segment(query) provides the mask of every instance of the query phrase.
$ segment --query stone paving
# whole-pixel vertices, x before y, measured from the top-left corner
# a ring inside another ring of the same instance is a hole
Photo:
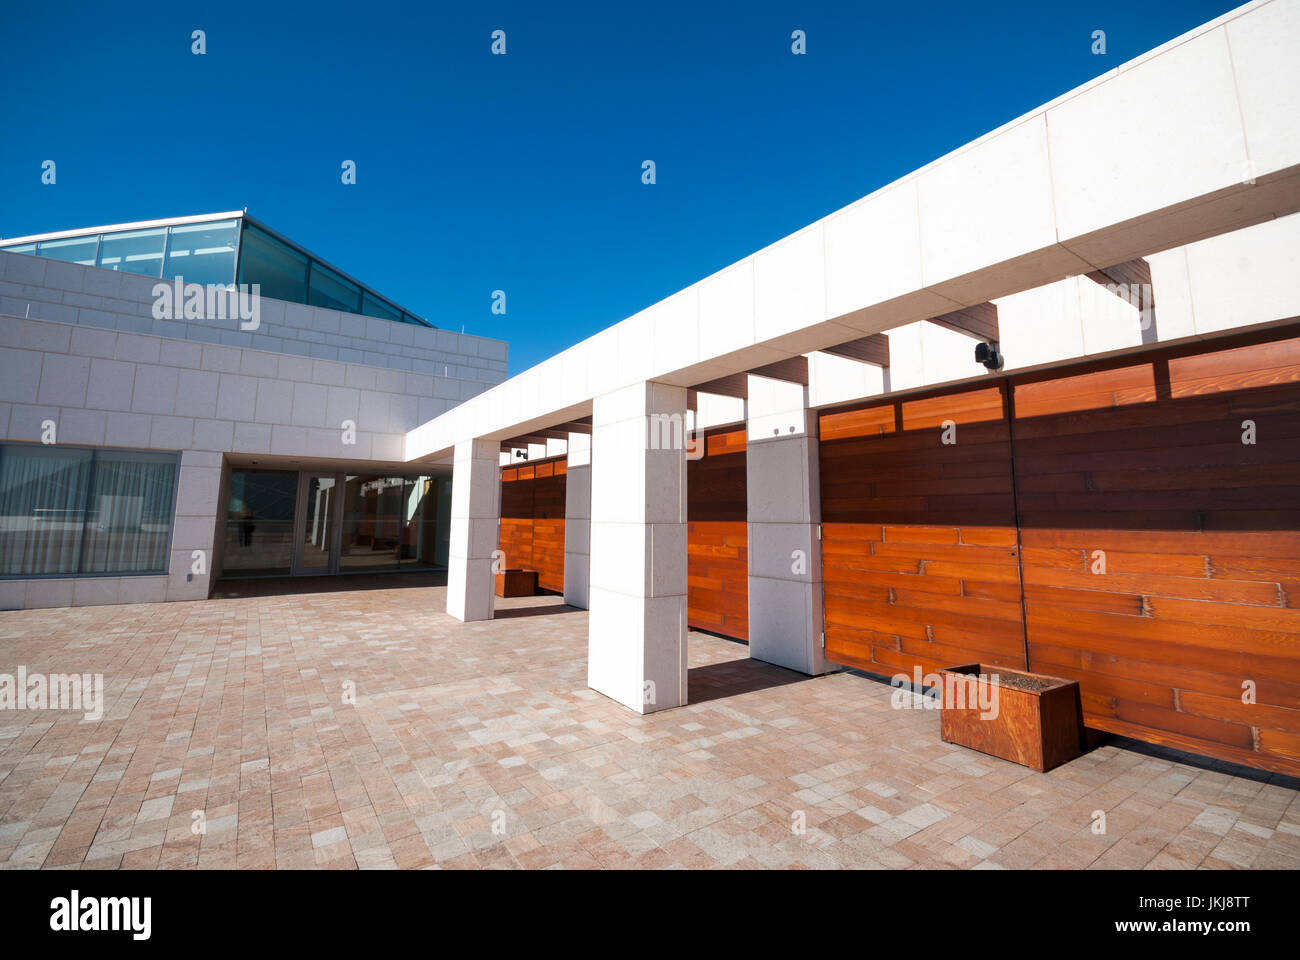
[[[586,688],[587,614],[545,597],[500,601],[495,621],[463,625],[444,615],[444,588],[423,587],[0,613],[0,673],[103,673],[107,707],[98,722],[73,711],[0,710],[0,866],[8,868],[713,868],[1300,868],[1300,781],[1117,742],[1044,775],[939,741],[937,710],[893,708],[890,687],[851,671],[812,679],[747,659],[746,646],[696,632],[690,635],[690,706],[641,717]],[[1105,833],[1093,833],[1094,811],[1105,811]]]

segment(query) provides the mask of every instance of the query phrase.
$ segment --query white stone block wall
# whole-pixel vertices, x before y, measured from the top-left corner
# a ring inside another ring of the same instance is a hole
[[[705,430],[720,426],[741,423],[745,420],[746,402],[741,398],[702,393],[697,396],[697,408],[692,418],[692,429]]]
[[[0,608],[201,598],[207,596],[212,570],[223,454],[232,453],[400,462],[405,459],[404,436],[411,428],[453,406],[457,401],[437,396],[433,378],[405,371],[165,338],[74,324],[0,315],[0,440],[39,444],[44,419],[56,422],[58,442],[86,446],[178,451],[182,454],[169,576],[0,580]],[[208,574],[186,581],[195,549],[207,551]],[[341,426],[344,419],[356,422],[356,444],[344,444]]]
[[[845,402],[864,397],[874,396],[890,391],[892,374],[889,367],[882,367],[827,353],[815,352],[809,356],[809,405],[813,407]],[[895,348],[891,337],[891,350]]]
[[[1207,336],[1240,327],[1271,323],[1300,316],[1300,214],[1295,214],[1149,256],[1156,297],[1156,324],[1164,341],[1167,329],[1183,336]]]
[[[439,397],[463,401],[506,378],[508,345],[502,341],[264,298],[261,302],[259,328],[244,332],[236,320],[213,318],[190,320],[154,319],[154,285],[167,281],[0,250],[0,313],[133,333],[381,367],[440,379]]]
[[[170,564],[167,576],[69,577],[0,580],[0,609],[205,598],[215,569],[223,466],[225,453],[390,462],[405,460],[405,434],[506,377],[505,342],[262,298],[258,329],[242,332],[237,319],[158,320],[153,315],[155,279],[0,251],[0,441],[40,443],[43,420],[54,420],[60,444],[174,451],[181,454]],[[190,576],[194,550],[204,551],[207,573]],[[355,423],[355,442],[345,442],[344,421]]]

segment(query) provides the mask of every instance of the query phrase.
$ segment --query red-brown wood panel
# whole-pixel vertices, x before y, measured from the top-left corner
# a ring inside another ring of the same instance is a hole
[[[562,458],[531,463],[503,469],[501,473],[502,490],[499,547],[504,553],[506,567],[537,570],[539,588],[563,592],[566,460]]]
[[[566,490],[566,460],[560,460],[545,464],[538,463],[534,487],[533,526],[533,566],[538,572],[538,583],[541,588],[558,592],[564,591],[564,566]]]
[[[688,626],[748,641],[748,574],[747,551],[746,434],[744,428],[719,430],[705,435],[705,456],[688,462]]]
[[[819,426],[826,653],[830,660],[884,674],[923,672],[974,661],[1025,669],[1026,659],[1005,387],[1001,383],[911,399],[892,400],[822,413]]]
[[[1010,378],[1001,384],[823,412],[820,419],[827,654],[832,660],[883,673],[991,660],[1080,681],[1086,723],[1092,727],[1276,771],[1300,774],[1300,335],[1289,331],[1163,350],[1129,358]],[[954,426],[956,444],[939,445],[943,421]]]
[[[1079,680],[1088,726],[1272,770],[1300,774],[1300,337],[1273,342],[1167,351],[1070,375],[1036,377],[1014,385],[1014,434],[1030,668]],[[1255,443],[1242,441],[1252,422]]]
[[[532,542],[533,528],[532,515],[533,485],[530,479],[520,480],[521,467],[512,467],[501,470],[501,517],[498,546],[504,555],[504,564],[506,568],[534,569],[532,565]]]

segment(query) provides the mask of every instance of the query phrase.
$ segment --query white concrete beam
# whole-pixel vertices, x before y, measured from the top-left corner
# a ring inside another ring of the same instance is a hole
[[[1300,211],[1300,125],[1294,105],[1300,32],[1299,0],[1263,0],[1239,8],[987,134],[935,162],[629,318],[410,432],[407,449],[411,459],[442,453],[467,436],[503,439],[585,414],[594,398],[647,380],[689,386],[922,320]],[[891,356],[892,378],[900,380],[898,360]],[[1126,122],[1140,110],[1142,124]],[[934,339],[923,326],[917,336]]]

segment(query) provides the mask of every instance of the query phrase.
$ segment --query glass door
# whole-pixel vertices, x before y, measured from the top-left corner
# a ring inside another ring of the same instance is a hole
[[[402,477],[363,474],[344,477],[342,529],[341,568],[345,571],[376,571],[397,569],[401,562],[407,526],[404,491],[408,482]]]
[[[284,552],[287,566],[290,543],[292,547],[292,576],[314,576],[359,572],[386,572],[413,569],[445,569],[447,561],[451,479],[447,476],[363,474],[307,472],[286,475],[295,481],[296,496],[282,497],[279,503],[293,514],[292,528],[285,531]],[[252,528],[265,537],[271,532],[268,524],[245,519],[232,500],[231,537],[249,540]]]
[[[303,473],[301,482],[302,486],[299,501],[302,507],[297,518],[294,557],[294,574],[300,576],[332,574],[338,572],[340,498],[341,476],[333,473]]]
[[[222,557],[222,577],[286,576],[290,574],[294,540],[295,518],[300,478],[296,472],[237,468],[231,472]]]

